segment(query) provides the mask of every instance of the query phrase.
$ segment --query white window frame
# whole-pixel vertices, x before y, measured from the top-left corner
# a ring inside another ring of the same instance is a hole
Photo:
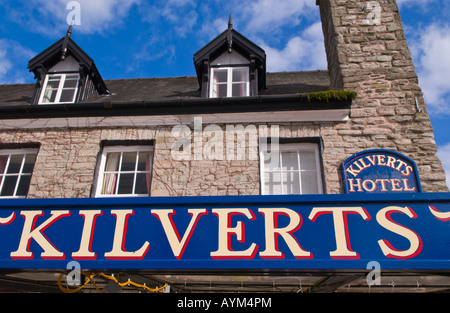
[[[53,73],[51,74],[47,74],[42,88],[38,104],[45,105],[57,104],[64,103],[74,103],[78,92],[80,76],[78,73]],[[60,100],[64,85],[67,76],[77,76],[77,81],[76,86],[75,88],[71,88],[69,89],[74,89],[74,93],[73,97],[71,101],[61,102]],[[45,93],[47,88],[48,80],[57,76],[61,76],[57,90],[57,93],[54,102],[43,102]]]
[[[281,156],[283,152],[297,152],[297,154],[302,151],[307,152],[314,152],[315,156],[315,164],[316,170],[315,170],[317,177],[317,194],[323,194],[322,169],[318,144],[312,143],[292,143],[287,144],[279,144],[278,149],[273,152],[269,149],[270,153],[278,153],[278,158],[277,162],[282,162],[282,156]],[[282,166],[280,163],[277,170],[266,170],[264,162],[264,154],[270,146],[270,144],[265,145],[260,145],[260,173],[261,195],[276,195],[274,194],[266,192],[265,179],[265,172],[275,172],[279,171],[280,173],[281,195],[289,193],[284,193],[282,180],[283,174]],[[302,194],[302,184],[301,173],[307,171],[301,170],[300,164],[301,160],[298,156],[298,170],[292,170],[287,172],[298,172],[300,194]]]
[[[22,177],[27,176],[32,176],[33,171],[30,173],[23,173],[26,156],[31,154],[37,157],[38,151],[37,147],[32,149],[0,149],[0,156],[8,156],[6,163],[2,172],[0,172],[0,199],[17,199],[26,198],[27,195],[18,196],[17,193]],[[6,178],[9,176],[18,176],[15,186],[14,190],[13,195],[9,196],[1,196]],[[7,171],[9,167],[12,155],[23,155],[23,156],[19,172],[17,173],[12,173],[8,174]],[[34,163],[33,168],[34,170]]]
[[[227,70],[227,82],[222,84],[227,84],[227,93],[226,97],[232,97],[233,85],[238,83],[241,84],[245,84],[246,88],[246,91],[244,95],[241,95],[241,97],[250,96],[250,85],[249,66],[229,66],[225,67],[221,66],[219,67],[211,67],[210,92],[210,98],[218,98],[217,89],[216,87],[217,85],[214,80],[214,75],[215,71],[222,71]],[[246,80],[242,82],[232,82],[233,74],[233,70],[245,70],[246,74]]]
[[[96,188],[95,197],[146,197],[150,196],[151,179],[153,162],[153,155],[154,151],[153,146],[145,145],[139,145],[137,146],[110,146],[104,147],[102,153],[98,171],[98,176],[96,184]],[[121,171],[120,167],[117,171],[112,171],[118,173],[117,181],[115,184],[115,189],[114,194],[104,194],[102,193],[104,174],[109,172],[105,170],[106,162],[108,153],[121,153],[120,155],[119,166],[121,167],[123,154],[126,152],[146,152],[150,153],[149,167],[148,171],[137,171],[138,162],[136,162],[134,171]],[[129,194],[117,194],[120,181],[120,174],[130,174],[134,173],[133,187],[132,188],[133,193]],[[149,193],[141,194],[135,194],[136,175],[144,173],[149,174]]]

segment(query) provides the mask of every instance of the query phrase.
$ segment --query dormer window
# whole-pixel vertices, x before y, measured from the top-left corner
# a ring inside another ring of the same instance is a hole
[[[211,85],[209,88],[211,98],[230,97],[242,97],[250,95],[250,61],[235,51],[226,51],[212,62],[211,63]]]
[[[30,71],[34,73],[37,80],[36,85],[31,101],[31,105],[44,105],[74,103],[82,102],[97,96],[109,93],[107,87],[93,61],[71,38],[72,26],[70,26],[65,37],[64,37],[29,61],[28,67]]]
[[[212,68],[212,85],[210,89],[211,93],[210,98],[226,97],[238,97],[249,96],[249,71],[248,67],[221,67],[217,68]]]
[[[79,74],[54,74],[50,75],[46,75],[43,89],[40,97],[39,104],[71,103],[74,103],[77,95],[79,79]]]
[[[194,56],[194,61],[201,92],[203,98],[241,97],[258,95],[260,91],[265,88],[266,67],[266,56],[264,50],[259,47],[233,29],[232,21],[230,17],[228,29],[221,34],[200,50]]]

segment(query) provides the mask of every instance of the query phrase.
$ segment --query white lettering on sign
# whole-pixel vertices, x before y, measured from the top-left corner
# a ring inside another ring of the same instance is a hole
[[[101,210],[85,210],[78,213],[84,218],[84,227],[82,233],[82,237],[80,241],[80,249],[76,252],[72,253],[72,257],[75,259],[95,259],[97,254],[91,251],[92,240],[94,227],[97,216],[104,214]]]
[[[132,252],[124,251],[125,239],[129,215],[134,215],[134,210],[112,210],[111,213],[116,216],[116,226],[114,235],[114,239],[112,251],[105,253],[105,258],[112,259],[142,259],[148,251],[150,245],[147,240],[140,249],[136,251]]]
[[[51,242],[43,235],[43,231],[59,219],[66,216],[70,216],[70,211],[51,211],[52,216],[49,218],[38,227],[34,228],[37,217],[43,215],[43,211],[22,211],[21,214],[25,219],[25,223],[19,245],[18,250],[10,254],[11,258],[26,259],[30,259],[34,257],[33,253],[28,250],[32,238],[45,250],[41,254],[42,259],[64,259],[65,257],[64,253],[55,248]]]
[[[266,249],[259,254],[263,258],[283,258],[284,254],[278,250],[278,238],[281,236],[288,246],[293,255],[297,258],[312,258],[312,254],[309,252],[302,249],[297,240],[292,233],[296,231],[301,227],[302,223],[301,215],[293,210],[284,208],[260,208],[259,211],[265,218],[265,235]],[[286,215],[289,219],[289,224],[283,228],[278,227],[277,219],[278,215]]]
[[[438,220],[443,221],[445,222],[450,220],[450,212],[442,212],[438,211],[435,207],[431,206],[428,206],[430,211],[434,217],[436,217]]]
[[[350,174],[354,177],[357,177],[359,173],[368,168],[375,166],[379,166],[388,167],[394,169],[402,174],[403,176],[407,177],[413,172],[413,168],[403,161],[395,157],[379,154],[377,155],[373,155],[365,156],[364,158],[360,158],[356,160],[350,165],[346,168],[346,172]]]
[[[330,252],[330,256],[333,258],[359,258],[359,254],[356,252],[351,250],[350,245],[350,239],[348,233],[348,229],[347,214],[358,214],[362,216],[364,220],[369,221],[370,217],[364,208],[360,207],[337,207],[329,208],[323,207],[325,208],[313,208],[308,218],[314,222],[319,215],[324,214],[332,214],[334,225],[335,234],[337,250]]]
[[[174,213],[174,209],[161,209],[157,210],[155,209],[150,212],[157,217],[160,221],[164,229],[167,238],[174,255],[177,259],[181,258],[187,245],[200,216],[207,213],[206,209],[189,209],[188,212],[191,216],[190,222],[182,238],[181,239],[178,231],[173,222],[172,217]]]
[[[385,256],[393,258],[397,258],[401,259],[414,257],[415,255],[419,254],[422,248],[422,242],[419,236],[413,231],[393,221],[390,217],[392,213],[402,213],[406,215],[411,218],[417,218],[416,213],[412,209],[405,207],[390,206],[385,208],[381,210],[377,213],[376,218],[379,224],[385,228],[399,235],[404,237],[409,240],[410,244],[410,248],[406,250],[398,250],[393,247],[387,240],[379,240],[378,242],[382,251]]]
[[[237,238],[238,242],[245,243],[245,230],[242,221],[238,221],[235,227],[231,227],[232,217],[234,215],[243,215],[252,221],[256,218],[252,211],[246,208],[235,208],[233,209],[212,209],[212,212],[219,218],[219,227],[218,231],[219,235],[218,250],[211,253],[211,257],[220,259],[225,258],[253,258],[258,246],[254,243],[251,244],[249,248],[243,251],[235,251],[231,249],[230,239],[230,235],[234,234]]]
[[[177,214],[190,214],[190,219],[181,216],[181,223],[174,219],[175,209],[152,209],[144,212],[152,219],[159,222],[159,226],[153,225],[145,231],[158,233],[158,241],[160,234],[166,237],[167,243],[176,259],[181,260],[193,234],[208,236],[209,234],[198,234],[197,224],[204,222],[209,211],[218,219],[207,227],[217,227],[217,233],[210,235],[217,239],[217,245],[206,252],[211,259],[253,259],[258,255],[262,259],[275,259],[284,258],[287,252],[299,259],[314,259],[313,247],[303,248],[301,244],[300,229],[304,225],[301,212],[288,208],[259,208],[257,217],[250,208],[197,208],[177,211]],[[144,237],[147,232],[137,232],[133,228],[128,229],[128,220],[133,218],[135,211],[131,209],[112,209],[109,214],[115,217],[115,226],[110,224],[111,236],[101,238],[112,238],[101,246],[108,248],[108,244],[112,245],[111,250],[99,256],[92,249],[92,243],[95,238],[95,226],[102,215],[101,223],[111,219],[103,219],[104,211],[98,210],[79,210],[79,218],[84,218],[84,223],[79,226],[81,232],[71,232],[70,237],[75,240],[74,250],[79,249],[70,255],[75,259],[94,259],[101,257],[108,259],[144,259],[150,249],[150,239]],[[60,220],[71,216],[71,210],[55,210],[49,211],[50,216],[44,218],[44,210],[24,210],[19,213],[24,218],[22,231],[17,250],[9,254],[12,259],[34,259],[33,250],[36,246],[30,247],[31,240],[43,250],[39,256],[43,259],[64,259],[66,254],[58,249],[44,233]],[[410,207],[388,206],[377,210],[375,223],[408,243],[400,246],[391,238],[376,238],[381,254],[388,258],[404,259],[413,258],[421,253],[423,244],[419,234],[394,220],[395,216],[403,215],[410,219],[417,219],[416,213]],[[331,259],[360,259],[358,251],[352,248],[349,230],[352,226],[347,218],[350,213],[356,215],[356,219],[350,219],[354,224],[359,219],[362,224],[372,219],[365,208],[357,206],[352,207],[312,207],[306,220],[308,229],[318,224],[317,218],[322,215],[329,215],[334,233],[330,239],[335,241],[336,249],[328,252]],[[435,207],[429,206],[430,213],[440,221],[449,221],[450,213],[438,211]],[[19,220],[14,212],[8,217],[0,219],[2,231]],[[131,247],[141,247],[135,251],[128,251],[124,248],[127,241],[127,231],[133,234],[128,243]],[[247,227],[258,227],[257,232],[252,228],[250,239],[247,238]],[[258,218],[263,219],[263,223],[253,224]],[[55,236],[55,232],[47,231],[48,236]],[[263,249],[258,254],[259,244]],[[320,222],[327,218],[321,217]],[[138,227],[143,227],[141,222]]]
[[[408,183],[408,179],[380,179],[372,180],[368,179],[364,180],[358,178],[356,179],[348,179],[349,191],[352,192],[364,192],[362,191],[373,192],[379,188],[382,192],[393,191],[399,191],[397,192],[404,191],[411,192],[416,191],[416,187],[410,187]]]

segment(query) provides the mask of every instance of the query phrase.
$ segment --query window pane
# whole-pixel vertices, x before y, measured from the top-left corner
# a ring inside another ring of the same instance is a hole
[[[227,93],[228,87],[226,84],[218,84],[217,86],[216,84],[217,92],[217,97],[227,97]]]
[[[36,154],[27,154],[25,157],[25,161],[24,166],[22,172],[23,173],[32,173],[36,159]]]
[[[299,173],[297,172],[287,172],[283,173],[283,194],[300,194]]]
[[[112,153],[108,153],[105,165],[105,167],[104,171],[107,172],[111,172],[118,171],[120,158],[120,152],[116,152]]]
[[[270,173],[271,172],[263,174],[265,175],[265,194],[282,194],[280,172]]]
[[[316,169],[316,159],[315,152],[311,151],[307,151],[309,152],[300,152],[300,159],[301,169],[304,170],[310,170],[315,171]]]
[[[137,170],[140,171],[150,171],[150,153],[148,152],[140,152],[139,155],[138,166]]]
[[[245,69],[234,69],[233,72],[232,77],[232,81],[235,82],[247,82],[248,80],[248,71]]]
[[[44,95],[42,101],[44,103],[51,103],[55,102],[56,97],[57,93],[57,89],[47,89],[44,91]]]
[[[319,192],[318,187],[317,174],[318,173],[310,171],[312,172],[302,172],[301,176],[302,186],[302,194],[316,194]]]
[[[236,97],[241,96],[247,96],[247,85],[246,83],[242,83],[240,84],[233,84],[232,87],[232,96]]]
[[[43,103],[51,103],[55,102],[58,88],[60,83],[61,78],[60,74],[55,76],[50,76],[47,81],[47,85],[45,87],[44,94],[42,100]]]
[[[121,171],[135,171],[136,160],[137,156],[137,152],[124,152],[122,158],[122,164]]]
[[[61,76],[57,75],[59,76],[53,76],[48,78],[46,89],[58,89],[61,78]]]
[[[74,100],[75,90],[73,89],[62,90],[59,102],[73,102]]]
[[[0,174],[3,174],[5,171],[6,165],[8,160],[8,156],[0,156]]]
[[[16,196],[25,196],[27,195],[31,179],[31,175],[24,175],[22,176],[21,176],[17,192],[16,191]]]
[[[297,152],[282,152],[281,157],[282,155],[282,169],[283,171],[288,170],[298,170],[298,163]]]
[[[4,179],[5,179],[2,190],[1,191],[0,196],[14,196],[14,192],[18,177],[18,176],[13,175],[15,176],[5,176]]]
[[[103,180],[102,189],[101,194],[114,194],[115,192],[117,178],[117,174],[105,174]]]
[[[76,88],[77,86],[78,80],[78,76],[76,75],[67,75],[64,83],[64,87],[62,88]]]
[[[214,73],[214,82],[217,83],[223,83],[227,82],[227,70],[215,70]]]
[[[135,194],[149,194],[149,188],[150,174],[146,173],[140,173],[136,175]]]
[[[64,87],[62,88],[67,89],[74,89],[78,86],[77,85],[78,80],[66,79],[65,84],[64,82]]]
[[[119,178],[119,183],[118,190],[117,194],[132,194],[133,190],[132,191],[133,188],[134,174],[121,174]]]
[[[19,173],[21,168],[22,161],[24,157],[23,153],[19,155],[11,155],[10,160],[10,162],[7,171],[8,174],[15,173]]]

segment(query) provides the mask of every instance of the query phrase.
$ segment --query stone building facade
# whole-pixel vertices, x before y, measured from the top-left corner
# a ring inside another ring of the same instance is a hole
[[[374,15],[375,8],[371,8],[369,2],[338,0],[317,0],[320,10],[327,54],[328,66],[332,87],[357,91],[358,97],[353,103],[349,122],[336,125],[333,135],[339,135],[346,144],[345,148],[339,144],[330,143],[327,147],[339,148],[337,155],[348,155],[358,149],[373,148],[393,149],[409,156],[417,162],[424,192],[447,191],[442,166],[436,155],[437,148],[434,139],[432,127],[409,50],[396,1],[388,0],[377,1],[379,16]]]
[[[352,154],[371,149],[384,149],[396,151],[409,157],[416,162],[424,192],[447,192],[443,167],[436,154],[437,149],[431,124],[405,37],[397,5],[394,0],[379,0],[381,11],[376,21],[368,20],[371,8],[364,2],[352,0],[316,0],[321,14],[329,71],[278,73],[268,73],[264,80],[265,88],[258,90],[260,94],[228,101],[217,99],[202,99],[196,76],[165,79],[145,79],[105,81],[109,94],[98,94],[74,104],[42,105],[30,103],[35,85],[17,85],[1,86],[0,149],[34,148],[38,150],[27,198],[85,198],[95,196],[99,175],[99,162],[105,144],[129,145],[149,143],[153,150],[150,196],[261,195],[263,188],[261,180],[260,139],[268,136],[262,131],[277,129],[281,142],[313,142],[319,145],[322,177],[322,192],[329,194],[344,193],[340,165]],[[206,152],[200,158],[174,159],[174,145],[181,139],[180,135],[174,137],[174,129],[178,124],[191,128],[191,148],[195,149],[194,140],[194,119],[203,118],[201,150],[211,149],[211,139],[222,141],[222,157],[210,158]],[[307,100],[309,92],[350,89],[358,94],[355,99]],[[245,49],[255,49],[230,28],[223,35],[225,42],[231,33],[235,40],[227,47],[246,54]],[[256,131],[257,143],[248,137],[244,142],[229,132],[237,129],[226,129],[230,125]],[[68,51],[74,55],[81,53],[68,34],[60,43],[69,47]],[[246,150],[244,159],[226,158],[226,149]],[[79,72],[94,78],[98,73],[88,73],[92,66],[81,65]],[[250,61],[265,70],[263,62],[256,57],[256,62]],[[51,51],[46,51],[41,58],[53,58]],[[42,90],[43,77],[39,77],[36,70],[39,85]],[[32,63],[43,68],[44,61]],[[206,132],[212,124],[215,132]],[[47,67],[42,73],[50,73]]]

